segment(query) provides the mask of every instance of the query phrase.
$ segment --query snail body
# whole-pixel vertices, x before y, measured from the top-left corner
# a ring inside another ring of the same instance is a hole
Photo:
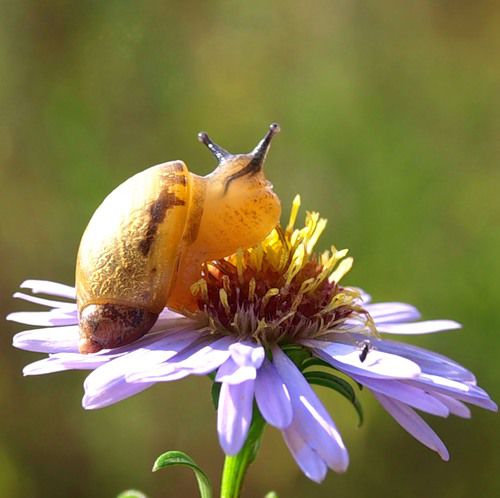
[[[272,124],[268,132],[251,153],[232,155],[214,143],[203,132],[198,136],[218,160],[219,164],[212,173],[204,177],[191,173],[183,161],[172,161],[151,167],[131,177],[109,194],[93,215],[83,235],[78,252],[76,270],[76,286],[80,336],[79,348],[81,353],[93,353],[105,348],[113,348],[133,342],[148,332],[165,306],[182,313],[197,311],[197,303],[189,288],[200,278],[203,263],[230,255],[240,248],[250,247],[260,242],[278,224],[280,213],[280,202],[263,173],[262,166],[272,137],[280,128]]]

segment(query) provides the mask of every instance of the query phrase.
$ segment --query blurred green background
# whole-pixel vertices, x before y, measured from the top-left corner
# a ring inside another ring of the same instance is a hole
[[[330,220],[322,246],[349,247],[357,262],[346,282],[369,290],[377,300],[399,300],[416,304],[427,318],[450,317],[464,323],[464,330],[409,340],[453,357],[475,372],[481,385],[500,401],[500,320],[498,310],[500,291],[500,3],[491,1],[265,1],[241,2],[219,1],[5,1],[0,2],[0,208],[1,314],[34,308],[10,298],[23,278],[43,278],[72,283],[76,250],[84,227],[100,200],[120,182],[151,164],[182,158],[195,173],[205,174],[214,167],[214,160],[196,140],[196,132],[204,129],[223,146],[234,152],[250,151],[273,120],[282,124],[265,168],[282,200],[286,217],[294,193],[301,192],[305,209],[318,210]],[[175,469],[152,475],[150,469],[155,457],[166,449],[181,449],[190,453],[217,483],[223,458],[216,439],[215,419],[206,378],[194,378],[159,386],[110,408],[88,413],[81,408],[83,371],[23,379],[21,368],[42,355],[13,350],[10,337],[24,327],[3,321],[1,339],[0,491],[5,497],[112,497],[127,487],[141,488],[152,498],[197,495],[194,479],[188,470]],[[497,415],[474,408],[472,420],[434,418],[431,422],[451,450],[451,462],[445,463],[406,434],[366,393],[362,393],[367,423],[359,429],[352,408],[333,392],[320,393],[339,426],[350,451],[351,465],[346,475],[331,474],[320,487],[301,475],[276,430],[267,429],[260,455],[247,477],[244,497],[260,497],[273,488],[283,497],[490,497],[500,495],[500,434]]]

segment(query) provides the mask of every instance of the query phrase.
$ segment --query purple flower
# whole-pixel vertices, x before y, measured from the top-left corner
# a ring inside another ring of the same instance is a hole
[[[132,345],[88,355],[78,353],[78,331],[76,303],[67,301],[42,299],[17,292],[16,297],[49,307],[49,311],[11,313],[8,320],[45,327],[18,333],[14,338],[14,346],[24,350],[48,353],[48,357],[24,367],[24,375],[35,375],[74,369],[93,370],[85,381],[84,408],[92,409],[105,407],[144,390],[157,382],[175,380],[190,375],[204,375],[216,371],[216,381],[221,383],[217,425],[220,443],[226,454],[236,454],[244,443],[251,421],[254,398],[266,422],[281,430],[286,443],[301,469],[311,480],[322,481],[329,467],[338,472],[346,471],[348,463],[348,454],[337,428],[302,373],[280,347],[273,346],[271,360],[266,354],[264,347],[255,342],[216,335],[199,323],[167,310],[163,312],[152,331]],[[472,373],[446,357],[415,346],[383,339],[370,338],[370,349],[364,361],[360,360],[362,335],[338,329],[328,340],[302,340],[298,342],[311,352],[371,391],[398,423],[423,444],[436,451],[446,461],[449,453],[439,438],[414,409],[444,417],[452,414],[466,418],[471,416],[465,402],[496,411],[496,405],[483,390],[478,387]],[[412,322],[420,316],[414,307],[400,303],[364,304],[364,309],[371,315],[380,333],[420,334],[459,328],[456,322],[445,320]],[[74,299],[76,291],[71,287],[49,281],[25,281],[20,287],[60,298]],[[347,330],[353,324],[345,323]]]
[[[165,308],[151,331],[133,344],[92,354],[79,354],[78,349],[78,321],[74,287],[45,281],[26,281],[20,286],[54,298],[44,299],[20,293],[13,296],[48,307],[49,311],[11,313],[7,319],[43,328],[20,332],[14,338],[14,346],[24,350],[48,353],[48,357],[25,366],[24,375],[36,375],[72,369],[92,370],[84,382],[83,406],[87,409],[102,408],[145,390],[157,382],[177,380],[187,376],[213,374],[220,385],[217,427],[221,446],[226,454],[234,455],[243,447],[254,413],[254,400],[265,421],[280,430],[291,453],[306,476],[317,482],[324,480],[328,467],[340,473],[348,468],[348,453],[337,428],[308,381],[308,369],[320,363],[366,387],[399,424],[418,440],[447,460],[448,452],[442,441],[415,410],[443,417],[453,414],[465,418],[471,417],[466,402],[489,410],[497,410],[497,406],[477,384],[473,374],[449,358],[415,346],[382,338],[391,334],[407,335],[431,333],[460,328],[458,323],[448,320],[418,321],[421,315],[413,306],[397,302],[370,304],[370,297],[358,289],[338,286],[338,281],[351,268],[352,260],[345,257],[347,251],[335,250],[316,257],[311,250],[325,224],[314,213],[307,216],[305,229],[293,230],[294,212],[286,231],[273,232],[259,247],[212,264],[192,290],[199,297],[200,315],[190,319]],[[337,383],[346,381],[333,375]]]

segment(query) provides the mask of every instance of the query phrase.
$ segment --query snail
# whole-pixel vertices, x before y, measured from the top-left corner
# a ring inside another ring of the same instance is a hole
[[[76,288],[79,323],[79,349],[81,353],[91,353],[128,344],[143,336],[150,330],[165,307],[182,313],[197,312],[197,303],[189,288],[201,277],[202,266],[205,262],[229,256],[241,248],[248,248],[260,243],[278,223],[281,211],[280,200],[265,177],[262,168],[272,138],[279,130],[278,124],[272,124],[264,137],[250,154],[231,154],[216,144],[204,132],[198,135],[199,141],[205,144],[218,161],[216,169],[207,176],[202,177],[190,172],[183,161],[177,160],[153,166],[131,177],[110,193],[94,213],[82,237],[78,252],[76,267]]]

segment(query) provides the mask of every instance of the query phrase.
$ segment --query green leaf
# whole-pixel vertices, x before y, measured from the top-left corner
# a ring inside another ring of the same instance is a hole
[[[197,479],[201,498],[212,498],[212,489],[211,484],[207,476],[189,456],[183,452],[179,451],[169,451],[158,457],[153,466],[153,472],[170,466],[181,465],[187,466],[193,470]]]
[[[218,408],[219,397],[222,384],[218,382],[213,382],[211,390],[212,403],[213,403],[215,410],[219,409]]]
[[[361,405],[351,385],[345,380],[327,372],[317,371],[310,372],[304,372],[304,376],[309,383],[318,385],[335,390],[351,402],[357,413],[359,418],[358,426],[361,426],[363,422],[363,413]]]
[[[314,357],[307,358],[302,364],[301,369],[304,370],[310,367],[314,366],[318,366],[325,367],[329,369],[336,369],[333,366],[321,359],[313,356]]]
[[[124,491],[117,496],[117,498],[147,498],[147,496],[143,493],[137,490],[129,489],[131,490],[128,490]]]
[[[281,348],[300,370],[302,365],[311,355],[310,352],[301,346],[293,345],[285,345]]]

